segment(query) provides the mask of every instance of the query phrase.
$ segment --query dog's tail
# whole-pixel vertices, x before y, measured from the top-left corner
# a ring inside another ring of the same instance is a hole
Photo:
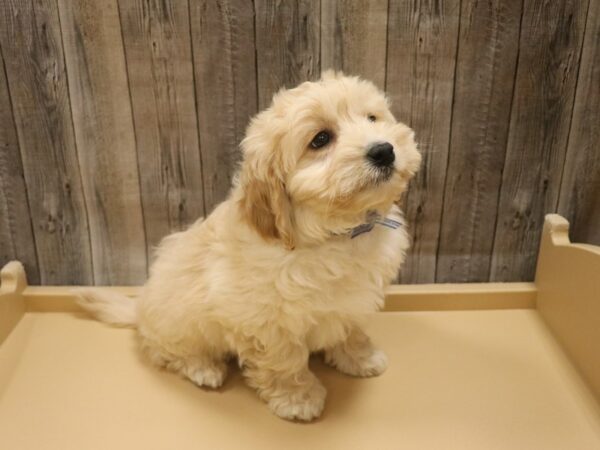
[[[136,300],[132,298],[119,293],[92,288],[80,288],[73,291],[77,296],[77,303],[84,309],[90,313],[99,320],[108,324],[119,327],[127,327],[136,328],[137,316]]]

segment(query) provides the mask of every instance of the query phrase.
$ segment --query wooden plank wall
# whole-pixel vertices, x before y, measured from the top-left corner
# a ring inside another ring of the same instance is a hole
[[[392,101],[393,111],[398,119],[410,125],[415,131],[423,157],[422,166],[406,197],[405,210],[412,227],[412,251],[400,276],[401,282],[434,282],[436,278],[437,252],[439,242],[444,196],[444,183],[446,178],[456,63],[460,10],[460,0],[434,1],[430,2],[397,0],[390,0],[389,12],[387,71],[386,87]]]
[[[185,227],[225,198],[240,157],[238,146],[250,117],[269,104],[272,94],[282,87],[317,78],[322,70],[333,68],[368,78],[387,91],[396,117],[414,127],[423,156],[423,166],[403,201],[413,238],[413,248],[399,279],[405,283],[532,280],[544,213],[559,211],[572,222],[572,240],[600,244],[600,4],[595,0],[427,0],[298,0],[291,2],[280,0],[98,0],[90,3],[61,0],[7,0],[0,3],[0,265],[13,258],[23,261],[32,284],[140,284],[145,278],[154,247],[165,234]]]

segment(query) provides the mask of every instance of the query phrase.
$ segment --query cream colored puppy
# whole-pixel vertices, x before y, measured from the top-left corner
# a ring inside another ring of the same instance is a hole
[[[363,316],[383,306],[384,288],[397,273],[409,243],[397,202],[421,162],[410,129],[393,118],[384,95],[370,82],[329,72],[318,82],[308,82],[276,94],[270,107],[252,119],[242,144],[244,160],[229,197],[204,220],[199,220],[188,229],[168,236],[161,243],[148,280],[137,300],[93,289],[81,290],[81,304],[103,321],[116,325],[137,327],[141,348],[153,363],[179,373],[201,386],[218,387],[225,381],[227,357],[236,355],[247,381],[278,416],[287,419],[311,420],[321,415],[327,391],[308,367],[309,353],[324,350],[325,362],[352,376],[379,376],[387,367],[386,354],[376,349],[360,327]]]

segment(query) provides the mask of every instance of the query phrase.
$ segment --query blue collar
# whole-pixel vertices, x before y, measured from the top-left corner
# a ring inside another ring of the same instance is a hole
[[[348,233],[352,239],[364,233],[370,232],[376,225],[381,225],[392,229],[396,229],[400,227],[402,223],[396,220],[387,217],[383,217],[375,212],[369,212],[367,215],[367,222],[350,229]]]

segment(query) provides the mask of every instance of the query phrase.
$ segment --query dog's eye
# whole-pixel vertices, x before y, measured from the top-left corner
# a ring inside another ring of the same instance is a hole
[[[327,131],[320,131],[313,139],[310,144],[310,146],[314,149],[318,149],[323,147],[329,143],[331,139],[331,134]]]
[[[375,115],[371,114],[370,113],[367,117],[370,122],[374,122],[378,119],[377,118]]]

